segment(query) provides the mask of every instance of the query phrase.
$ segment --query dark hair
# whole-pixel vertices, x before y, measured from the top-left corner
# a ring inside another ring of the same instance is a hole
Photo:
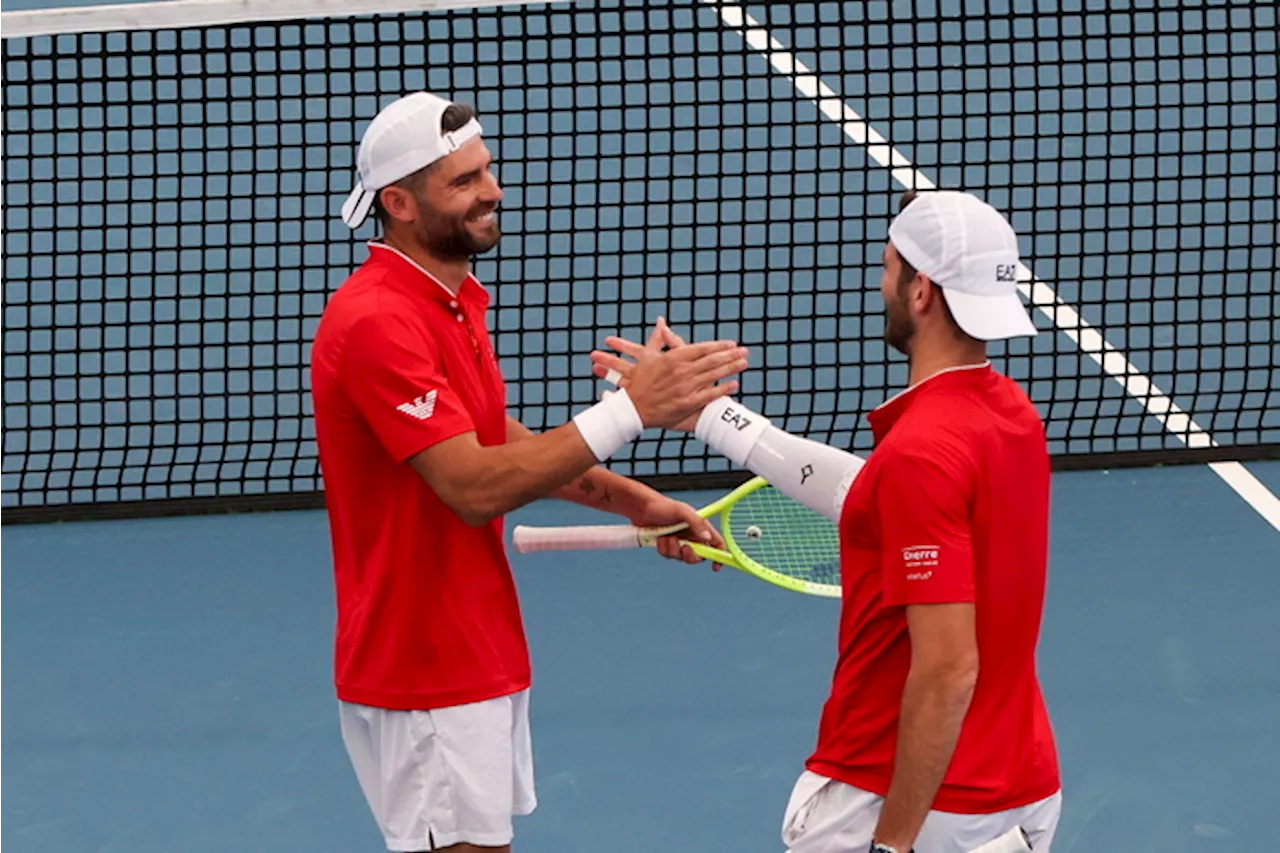
[[[470,105],[453,103],[443,112],[441,120],[441,133],[450,133],[461,128],[476,115],[475,111]],[[431,164],[389,185],[418,194],[429,171],[436,164]],[[381,205],[380,190],[373,203],[373,213],[384,230],[387,224],[387,216]]]
[[[442,132],[447,133],[455,131],[461,128],[476,115],[475,110],[470,106],[465,104],[453,103],[442,113],[441,128]]]
[[[930,279],[930,284],[936,291],[941,302],[944,314],[950,322],[956,335],[961,338],[974,339],[962,329],[956,321],[940,285]],[[916,276],[919,270],[905,260],[899,252],[899,258],[901,265],[900,274],[898,283],[900,288],[904,286]],[[912,189],[904,192],[899,198],[898,209],[899,214],[919,196],[916,190]]]

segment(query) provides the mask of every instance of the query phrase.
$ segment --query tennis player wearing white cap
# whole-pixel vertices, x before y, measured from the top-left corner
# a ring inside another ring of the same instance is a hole
[[[500,236],[495,214],[502,196],[478,122],[470,109],[420,91],[381,110],[363,136],[358,154],[359,182],[342,209],[343,220],[354,229],[373,211],[382,224],[383,238],[370,244],[369,258],[335,293],[321,318],[312,352],[313,392],[334,559],[337,607],[335,679],[343,738],[363,792],[390,851],[505,849],[513,839],[512,815],[529,813],[535,804],[528,708],[530,665],[516,589],[504,551],[502,515],[534,499],[554,495],[621,514],[636,524],[686,523],[707,542],[720,538],[690,507],[596,466],[648,426],[670,425],[737,387],[735,382],[715,383],[745,368],[744,351],[731,342],[713,342],[694,352],[648,353],[631,388],[585,410],[570,423],[536,436],[506,414],[505,389],[484,319],[489,297],[470,271],[470,258],[495,246]],[[665,556],[697,561],[674,537],[660,548]]]
[[[1015,232],[996,210],[968,193],[941,191],[905,196],[883,252],[887,342],[909,357],[910,387],[869,414],[876,447],[867,459],[791,435],[727,398],[713,402],[697,418],[695,432],[705,443],[840,524],[843,592],[838,661],[814,751],[794,789],[784,817],[783,839],[793,853],[965,853],[988,843],[991,850],[1049,850],[1060,815],[1061,797],[1055,742],[1037,678],[1035,656],[1046,586],[1049,510],[1049,463],[1043,426],[1035,408],[1016,383],[994,371],[987,357],[986,342],[1036,333],[1017,292],[1019,256]],[[631,363],[611,353],[595,352],[595,371],[629,375]],[[626,355],[639,351],[635,344],[610,338],[608,344]]]

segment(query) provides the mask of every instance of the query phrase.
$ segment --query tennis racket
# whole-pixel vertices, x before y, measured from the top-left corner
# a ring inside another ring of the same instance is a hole
[[[690,541],[682,541],[703,558],[737,569],[782,588],[812,596],[841,597],[838,530],[831,521],[771,486],[758,476],[697,511],[702,518],[716,521],[725,544],[725,550]],[[654,547],[660,538],[684,530],[688,525],[642,528],[625,525],[550,527],[517,526],[512,533],[514,548],[519,552],[643,548]]]

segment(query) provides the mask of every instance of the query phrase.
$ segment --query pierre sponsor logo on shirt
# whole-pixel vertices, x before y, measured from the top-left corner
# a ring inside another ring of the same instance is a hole
[[[419,420],[428,420],[433,414],[435,409],[438,391],[432,390],[427,393],[417,397],[411,402],[403,403],[397,406],[397,410]]]
[[[914,545],[902,548],[902,555],[904,566],[908,571],[907,580],[916,581],[922,581],[930,579],[933,573],[933,568],[938,565],[940,549],[938,545]]]

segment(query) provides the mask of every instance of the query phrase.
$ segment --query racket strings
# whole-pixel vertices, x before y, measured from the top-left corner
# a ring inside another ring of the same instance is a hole
[[[839,586],[840,580],[838,528],[821,515],[772,487],[764,487],[746,496],[727,511],[725,521],[736,546],[754,562],[771,570],[797,579]]]

